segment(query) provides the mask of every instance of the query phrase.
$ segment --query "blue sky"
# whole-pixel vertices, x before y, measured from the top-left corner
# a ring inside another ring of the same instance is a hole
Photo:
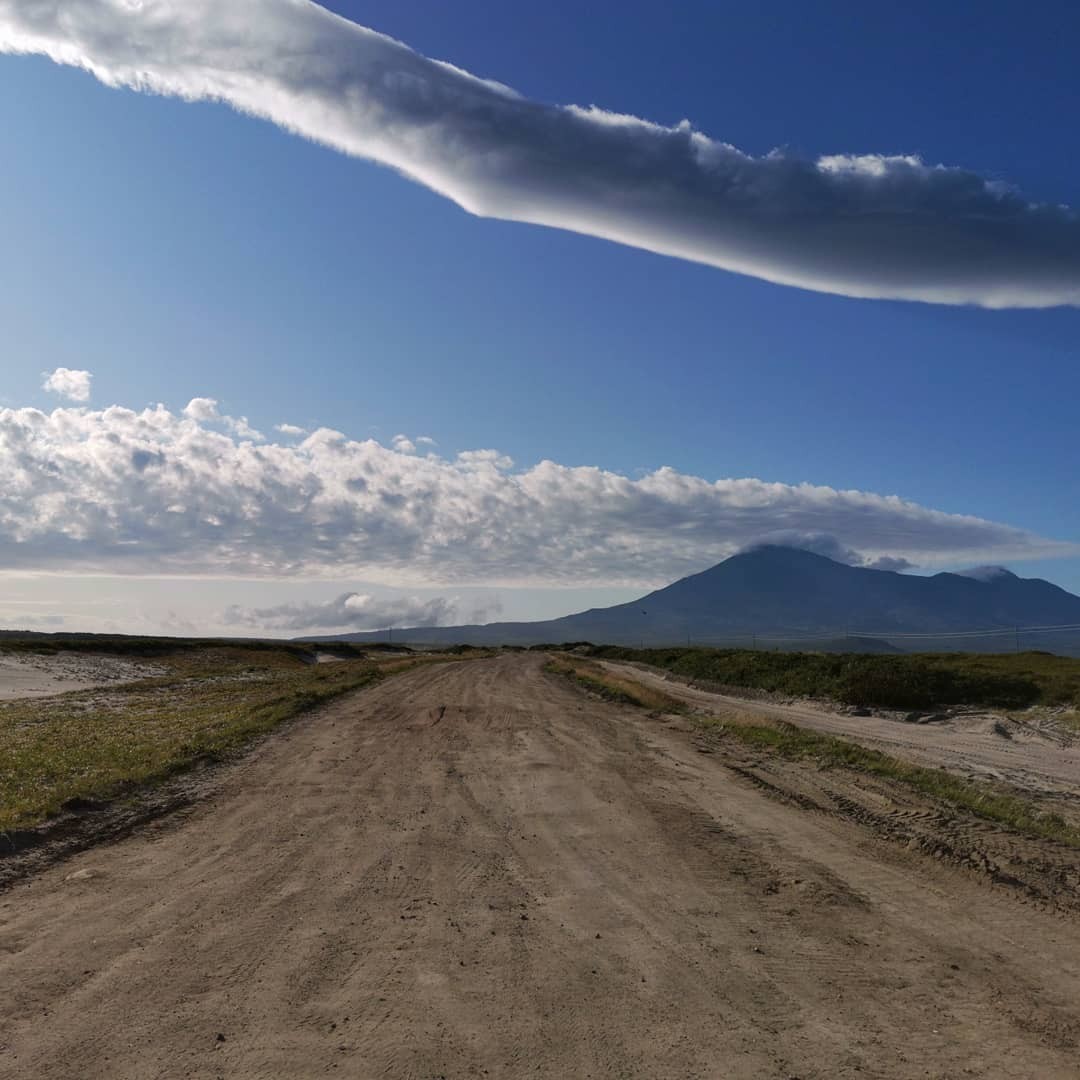
[[[0,182],[0,311],[5,343],[0,405],[52,407],[41,374],[62,365],[94,372],[93,406],[183,405],[206,396],[265,431],[282,421],[388,442],[395,433],[431,436],[443,454],[492,446],[525,468],[545,458],[638,476],[662,466],[703,478],[746,477],[894,494],[932,508],[1004,522],[1056,540],[1080,541],[1080,490],[1075,451],[1080,309],[999,310],[835,296],[789,288],[589,237],[523,224],[480,219],[385,168],[339,154],[224,107],[106,88],[88,75],[36,57],[1,57],[0,122],[8,146]],[[1080,204],[1080,164],[1063,121],[1080,109],[1074,47],[1080,19],[1073,5],[1040,5],[1037,20],[1000,5],[745,5],[625,3],[502,5],[466,0],[449,6],[399,0],[394,5],[338,1],[330,9],[539,101],[597,106],[671,125],[689,117],[696,128],[757,156],[779,146],[808,157],[834,153],[914,154],[1016,184],[1040,202]],[[1012,564],[1080,591],[1080,558]],[[514,614],[543,613],[601,595],[584,585],[563,601],[508,601]]]

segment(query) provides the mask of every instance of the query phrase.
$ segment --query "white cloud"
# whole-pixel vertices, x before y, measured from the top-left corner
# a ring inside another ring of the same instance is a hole
[[[353,592],[325,602],[284,604],[265,608],[248,608],[233,605],[225,611],[224,620],[228,625],[239,625],[262,630],[293,631],[334,630],[375,630],[398,626],[423,627],[448,625],[457,619],[457,602],[443,597],[425,600],[416,597],[379,598]]]
[[[183,415],[197,422],[204,423],[219,419],[218,402],[214,399],[201,397],[192,399],[183,410]]]
[[[493,449],[479,449],[460,452],[457,456],[457,462],[460,467],[468,469],[474,468],[484,470],[491,468],[503,471],[513,468],[514,464],[513,459]]]
[[[394,436],[391,442],[393,449],[401,453],[411,454],[416,452],[416,444],[404,434],[399,434]]]
[[[811,161],[778,151],[756,159],[683,123],[669,127],[592,107],[556,106],[526,100],[506,87],[420,55],[401,43],[355,24],[305,0],[66,0],[0,0],[0,51],[46,54],[57,62],[85,68],[105,83],[196,100],[219,100],[351,155],[390,165],[475,214],[557,227],[789,285],[850,296],[1006,307],[1080,305],[1080,217],[1067,207],[1032,203],[1002,183],[959,168],[928,164],[912,154],[830,154]]]
[[[20,630],[54,631],[65,625],[65,617],[61,615],[29,615],[22,613],[8,614],[0,614],[0,624],[7,629]]]
[[[200,424],[220,424],[244,440],[263,441],[265,437],[249,423],[247,417],[235,417],[222,414],[219,410],[219,403],[216,399],[205,397],[198,397],[191,400],[182,411],[183,416]],[[302,429],[295,428],[294,433],[302,433]],[[282,432],[287,425],[277,427]]]
[[[885,554],[868,557],[844,544],[841,540],[827,532],[808,532],[795,529],[781,529],[764,534],[748,545],[747,550],[767,545],[777,545],[809,551],[848,565],[898,572],[917,568],[916,564],[904,557]]]
[[[91,393],[92,374],[85,370],[75,370],[60,366],[51,373],[45,373],[42,388],[47,391],[77,402],[85,402],[89,400]]]
[[[225,417],[224,420],[228,428],[234,432],[241,438],[256,441],[263,441],[265,437],[262,433],[252,427],[248,421],[247,417]]]
[[[914,564],[902,557],[896,557],[885,555],[873,559],[864,561],[863,565],[873,569],[896,572],[901,572],[915,568]]]
[[[291,437],[300,437],[307,434],[306,429],[289,423],[283,423],[275,426],[275,429],[282,434]]]
[[[427,436],[420,436],[415,440],[418,445],[433,447],[438,445],[434,438]]]
[[[231,430],[209,399],[197,398],[178,415],[161,405],[140,411],[123,408],[0,409],[0,570],[280,577],[308,575],[396,586],[534,585],[653,586],[702,568],[765,536],[826,534],[833,550],[869,565],[883,558],[930,566],[1077,555],[1080,547],[977,517],[944,513],[889,495],[746,478],[709,480],[662,468],[636,479],[590,466],[570,467],[547,461],[522,469],[494,449],[465,452],[454,458],[412,454],[323,428],[298,441],[255,443]]]

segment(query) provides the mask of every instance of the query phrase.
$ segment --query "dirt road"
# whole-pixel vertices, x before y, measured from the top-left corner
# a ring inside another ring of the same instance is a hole
[[[967,776],[1004,780],[1035,792],[1078,794],[1080,790],[1080,737],[990,714],[960,715],[941,723],[913,724],[876,716],[853,716],[810,703],[786,704],[737,697],[698,688],[642,665],[600,661],[601,666],[652,686],[689,705],[707,712],[735,708],[756,712],[825,733],[856,739],[861,743],[925,765],[943,767]]]
[[[418,669],[319,711],[269,741],[193,811],[115,844],[85,852],[0,895],[0,1076],[15,1078],[297,1078],[335,1074],[358,1078],[749,1078],[1076,1077],[1080,1037],[1080,922],[1042,910],[962,870],[878,839],[852,822],[777,799],[713,753],[700,753],[687,726],[592,700],[525,655]]]

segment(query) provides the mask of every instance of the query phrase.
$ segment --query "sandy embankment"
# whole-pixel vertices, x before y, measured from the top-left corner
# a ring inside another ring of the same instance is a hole
[[[136,680],[160,674],[160,669],[151,664],[112,657],[89,654],[68,654],[55,655],[39,654],[0,654],[0,701],[41,697]]]

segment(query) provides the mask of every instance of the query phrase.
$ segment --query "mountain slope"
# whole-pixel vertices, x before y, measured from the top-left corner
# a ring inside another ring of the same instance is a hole
[[[755,634],[766,636],[820,634],[885,638],[904,633],[945,634],[972,630],[1080,623],[1080,598],[1042,579],[1022,579],[1000,568],[982,568],[974,574],[942,573],[927,577],[849,566],[804,550],[764,545],[732,557],[715,566],[628,603],[541,622],[394,630],[393,639],[401,642],[493,644],[587,641],[620,644],[665,644],[716,641]],[[386,640],[386,632],[337,635],[334,640]]]

